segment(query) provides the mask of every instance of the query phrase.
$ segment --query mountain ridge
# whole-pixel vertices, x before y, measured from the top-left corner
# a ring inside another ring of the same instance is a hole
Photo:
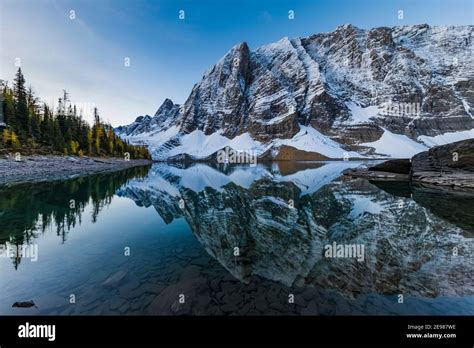
[[[238,137],[250,138],[234,150],[252,151],[259,155],[272,148],[276,155],[283,144],[299,150],[314,152],[332,158],[340,158],[346,152],[351,157],[409,157],[434,145],[443,144],[443,137],[453,141],[474,137],[474,65],[471,58],[473,26],[430,26],[426,24],[408,26],[380,27],[368,30],[345,24],[330,32],[292,39],[286,37],[251,51],[245,42],[235,45],[195,84],[185,103],[180,106],[167,99],[152,117],[147,115],[131,124],[116,128],[120,135],[131,142],[148,145],[155,159],[164,159],[185,153],[193,158],[203,158],[207,155],[189,149],[190,136],[212,145],[215,138],[224,137],[229,141],[219,139],[213,152],[218,151]],[[301,129],[315,130],[319,143],[312,134],[298,143],[294,137],[301,136]],[[340,150],[335,157],[323,145],[331,141],[338,142]],[[386,150],[395,147],[400,142],[405,152]]]

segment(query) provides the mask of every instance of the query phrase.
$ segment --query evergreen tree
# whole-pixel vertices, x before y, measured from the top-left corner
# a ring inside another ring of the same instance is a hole
[[[10,125],[11,128],[17,129],[15,114],[13,93],[6,83],[3,86],[2,90],[3,110],[4,122],[9,125]]]
[[[40,125],[41,141],[46,144],[52,144],[53,142],[52,132],[53,130],[53,122],[49,107],[45,104],[43,106],[43,116]]]
[[[17,122],[15,131],[19,134],[20,138],[26,140],[28,133],[29,128],[28,115],[27,95],[25,87],[25,80],[20,67],[19,67],[14,80],[13,94],[15,99],[14,105],[15,115]]]
[[[40,120],[39,113],[38,98],[35,97],[32,87],[30,86],[27,91],[27,96],[28,118],[28,133],[33,139],[37,141],[41,140],[40,129]]]

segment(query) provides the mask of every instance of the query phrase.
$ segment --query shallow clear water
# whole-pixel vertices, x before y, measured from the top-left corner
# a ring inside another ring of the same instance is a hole
[[[172,166],[162,164],[56,182],[18,185],[0,188],[0,243],[2,250],[0,261],[0,314],[212,314],[276,315],[280,314],[333,315],[358,314],[474,314],[473,250],[474,220],[472,209],[474,197],[467,194],[457,194],[399,183],[374,184],[364,180],[341,177],[342,170],[364,164],[359,162],[308,162],[214,168],[204,164]],[[39,253],[18,258],[4,252],[21,247]],[[13,302],[34,300],[36,308],[12,308]]]

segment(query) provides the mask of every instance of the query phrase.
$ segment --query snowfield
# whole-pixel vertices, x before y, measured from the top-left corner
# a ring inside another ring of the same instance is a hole
[[[370,123],[370,119],[380,114],[382,110],[379,109],[379,107],[375,106],[362,107],[353,102],[346,103],[351,113],[352,117],[347,121],[342,124],[348,125],[352,125],[364,123]]]
[[[330,158],[338,158],[342,159],[346,154],[350,158],[358,158],[365,157],[356,152],[349,152],[343,149],[341,145],[316,130],[313,127],[300,125],[300,131],[291,139],[274,140],[274,145],[285,145],[294,147],[300,150],[319,153]]]
[[[374,147],[376,154],[377,154],[394,158],[410,158],[420,152],[425,151],[429,148],[411,139],[404,135],[395,134],[385,129],[381,138],[374,142],[366,143],[360,144],[364,146]]]
[[[169,156],[174,156],[180,154],[188,154],[195,158],[204,158],[227,146],[228,146],[235,150],[245,152],[256,153],[261,154],[265,148],[261,143],[252,139],[247,132],[232,139],[227,138],[218,132],[216,132],[210,135],[205,135],[201,130],[196,130],[191,133],[184,135],[180,138],[181,145],[173,149],[169,152]]]
[[[430,147],[437,146],[468,139],[474,138],[474,129],[456,132],[450,132],[431,137],[427,136],[421,136],[417,139]]]

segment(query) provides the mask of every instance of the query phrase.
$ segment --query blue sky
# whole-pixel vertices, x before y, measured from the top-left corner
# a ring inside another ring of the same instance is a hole
[[[138,115],[153,114],[167,96],[177,103],[184,102],[194,85],[208,69],[233,46],[245,40],[251,49],[278,40],[284,36],[295,37],[330,31],[341,24],[350,23],[362,28],[425,23],[436,25],[452,25],[473,24],[474,11],[472,0],[334,0],[330,1],[304,0],[74,0],[0,0],[0,78],[12,81],[16,68],[14,59],[19,58],[26,78],[43,100],[51,104],[67,89],[73,102],[79,103],[87,109],[92,105],[96,105],[104,118],[115,126],[133,121]],[[294,10],[295,20],[288,20],[288,10]],[[398,20],[398,10],[404,10],[404,20]],[[180,9],[185,11],[185,20],[178,19]],[[126,67],[124,63],[128,56],[131,65]],[[75,19],[70,18],[71,10],[75,12]]]

